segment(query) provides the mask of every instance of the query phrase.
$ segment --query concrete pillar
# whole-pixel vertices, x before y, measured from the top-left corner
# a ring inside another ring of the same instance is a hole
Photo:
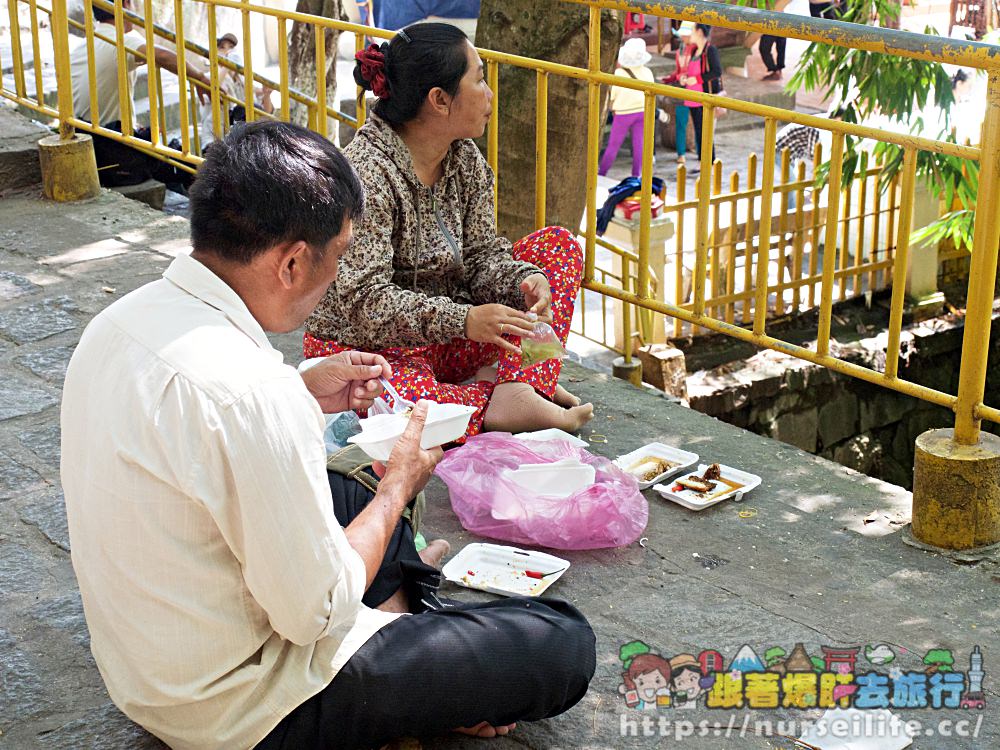
[[[923,320],[940,314],[943,309],[945,299],[943,293],[937,289],[939,262],[936,242],[911,243],[906,278],[906,310],[916,320]],[[940,201],[922,181],[915,184],[912,223],[912,230],[920,229],[930,224],[940,217]]]
[[[39,158],[45,197],[58,202],[76,201],[95,197],[101,193],[92,139],[90,135],[82,133],[74,133],[71,138],[65,139],[58,135],[48,136],[38,141]]]
[[[962,445],[955,442],[953,429],[934,429],[923,433],[916,440],[913,495],[912,530],[918,541],[948,550],[963,550],[987,546],[1000,542],[1000,438],[990,433],[981,432],[976,445]]]

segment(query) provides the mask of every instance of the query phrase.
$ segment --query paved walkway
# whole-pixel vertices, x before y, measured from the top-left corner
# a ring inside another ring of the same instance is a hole
[[[971,649],[978,643],[985,657],[986,711],[897,711],[908,720],[983,719],[978,739],[919,738],[913,747],[923,749],[1000,747],[1000,731],[992,706],[998,699],[994,674],[999,650],[996,568],[988,563],[962,566],[902,543],[910,500],[908,493],[777,442],[750,434],[598,374],[569,366],[563,382],[597,405],[597,417],[583,437],[599,432],[608,443],[594,443],[593,451],[613,457],[656,439],[762,475],[764,484],[740,505],[726,503],[698,514],[667,503],[651,493],[647,542],[622,549],[567,554],[573,565],[551,592],[580,606],[598,632],[598,671],[591,690],[581,704],[560,718],[519,727],[513,737],[491,743],[452,739],[424,743],[429,748],[605,748],[673,746],[700,749],[790,747],[753,734],[754,721],[816,717],[818,711],[660,711],[659,717],[747,727],[741,739],[718,737],[709,723],[707,734],[677,741],[642,736],[644,715],[650,732],[658,732],[657,713],[629,711],[619,693],[622,670],[618,648],[637,638],[667,656],[716,650],[726,667],[744,643],[762,657],[773,646],[790,653],[797,642],[815,657],[823,646],[890,645],[902,670],[923,669],[922,656],[932,647],[953,650],[956,669],[966,670]],[[163,746],[126,720],[110,703],[92,659],[72,569],[58,473],[59,449],[58,401],[66,363],[87,321],[108,303],[159,275],[173,254],[185,247],[186,223],[111,194],[77,205],[46,204],[31,193],[0,198],[0,748],[157,748]],[[456,550],[477,539],[459,527],[442,485],[435,479],[429,490],[428,536],[444,535]],[[297,360],[298,339],[292,334],[275,339],[290,360]],[[464,599],[488,598],[448,586],[446,594]],[[875,669],[860,657],[858,670]]]

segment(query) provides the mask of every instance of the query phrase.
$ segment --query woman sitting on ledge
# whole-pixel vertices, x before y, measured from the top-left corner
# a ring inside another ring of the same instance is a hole
[[[373,114],[344,151],[363,182],[366,203],[363,218],[354,223],[354,243],[341,259],[337,280],[306,324],[304,355],[311,358],[353,349],[380,353],[392,364],[394,386],[404,398],[476,406],[467,435],[486,430],[520,431],[554,427],[574,431],[591,418],[593,409],[557,385],[560,361],[548,360],[522,371],[518,337],[530,334],[535,318],[548,321],[565,344],[582,273],[581,249],[573,234],[560,226],[541,229],[512,245],[495,232],[493,172],[472,140],[483,134],[491,113],[492,92],[484,80],[482,61],[461,30],[443,23],[411,25],[382,46],[373,45],[358,54],[354,80],[378,97]]]

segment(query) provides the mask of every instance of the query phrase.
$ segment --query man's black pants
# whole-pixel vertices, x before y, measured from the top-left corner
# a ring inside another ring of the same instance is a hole
[[[596,664],[594,632],[575,607],[559,600],[515,598],[421,610],[420,601],[414,607],[414,597],[426,590],[431,569],[418,561],[409,524],[401,521],[396,527],[382,567],[364,599],[367,606],[375,606],[403,584],[416,615],[400,617],[368,639],[325,689],[293,711],[257,746],[257,750],[287,750],[377,748],[396,737],[440,735],[458,727],[474,726],[483,721],[497,726],[552,717],[569,709],[585,695]],[[355,481],[330,473],[335,515],[345,527],[363,508],[373,495]]]
[[[690,116],[693,124],[699,159],[701,158],[702,140],[702,135],[704,112],[704,107],[699,106],[695,107],[690,107]],[[716,154],[713,141],[712,148],[712,159],[714,163]]]
[[[181,186],[186,189],[194,181],[194,175],[171,165],[126,144],[94,132],[92,135],[100,184],[105,187],[115,187],[139,184],[149,179],[153,179],[173,187]],[[152,138],[150,128],[135,128],[133,132],[134,137],[148,141]],[[121,132],[120,120],[107,124],[102,127]],[[170,143],[171,147],[179,148],[179,144]]]
[[[763,35],[760,40],[759,49],[761,58],[769,72],[773,72],[783,70],[785,66],[785,62],[786,38],[781,36]],[[776,47],[777,51],[777,61],[773,58],[772,49]]]

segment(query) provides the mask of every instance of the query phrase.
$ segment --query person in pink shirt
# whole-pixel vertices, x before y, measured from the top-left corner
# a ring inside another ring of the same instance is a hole
[[[685,21],[674,32],[680,39],[680,44],[675,53],[676,71],[660,79],[662,82],[671,85],[680,85],[680,78],[687,75],[688,66],[694,49],[690,42],[690,37],[695,25],[693,22]],[[690,111],[684,103],[678,102],[675,106],[675,146],[678,164],[685,164],[685,158],[687,147],[687,129],[690,116]]]
[[[717,94],[722,91],[721,78],[722,74],[721,63],[718,51],[709,41],[711,27],[705,24],[696,24],[691,34],[691,44],[693,48],[687,66],[686,74],[678,75],[678,83],[691,91]],[[701,103],[687,100],[683,104],[689,108],[694,127],[699,156],[700,159],[702,149],[703,107]],[[715,158],[714,144],[711,158]],[[690,171],[695,172],[700,168],[696,167]]]

